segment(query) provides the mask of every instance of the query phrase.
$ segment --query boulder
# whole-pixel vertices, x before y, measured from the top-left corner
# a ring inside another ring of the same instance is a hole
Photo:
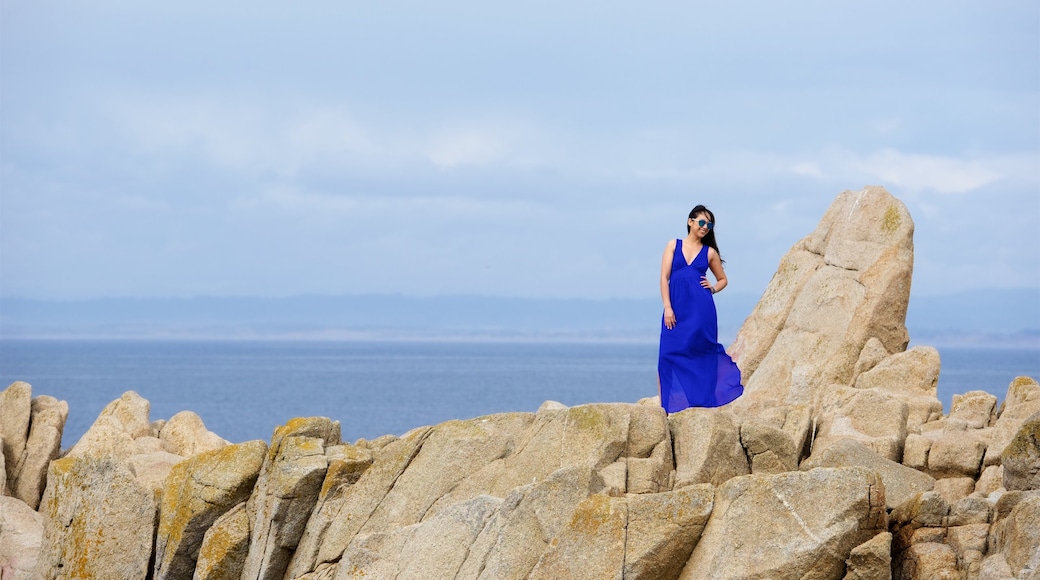
[[[315,504],[326,474],[328,462],[325,453],[325,447],[340,444],[340,423],[324,417],[296,418],[275,430],[268,452],[247,504],[250,526],[250,544],[242,575],[242,580],[281,580],[304,531],[307,520]]]
[[[846,562],[846,572],[843,580],[891,580],[891,551],[892,535],[888,532],[882,532],[852,550]]]
[[[134,439],[141,437],[154,436],[149,418],[150,403],[133,391],[127,391],[118,399],[108,404],[101,412],[93,424],[68,453],[68,457],[97,457],[112,456],[124,459],[136,453]]]
[[[973,493],[976,481],[969,477],[955,477],[953,478],[944,478],[936,480],[933,489],[938,493],[951,505],[960,500],[967,497]]]
[[[1014,437],[1004,449],[1001,456],[1001,462],[1004,469],[1003,478],[1003,487],[1009,490],[1027,490],[1040,489],[1040,411],[1026,420]]]
[[[355,483],[347,488],[340,498],[327,498],[322,508],[327,525],[307,526],[289,565],[287,576],[291,578],[299,577],[316,570],[321,564],[336,562],[353,539],[419,451],[432,428],[424,427],[409,432],[389,443],[378,452],[372,464]]]
[[[879,363],[891,354],[885,348],[881,341],[875,337],[871,337],[866,342],[858,358],[854,369],[853,384],[858,376],[874,368]]]
[[[674,472],[674,459],[672,443],[669,433],[656,447],[648,458],[626,458],[626,480],[624,488],[629,494],[658,493],[667,491],[672,488],[672,480]]]
[[[997,397],[984,391],[971,391],[964,394],[954,394],[949,419],[964,422],[970,429],[981,429],[991,425],[996,419],[996,409]]]
[[[225,446],[229,443],[217,435],[206,429],[202,420],[196,413],[189,411],[181,411],[173,416],[164,424],[159,432],[159,437],[165,451],[186,457],[190,457],[199,453],[215,450]]]
[[[644,495],[631,495],[627,497],[627,516],[623,578],[640,579],[644,580],[677,578],[700,538],[714,507],[714,488],[706,483],[682,488],[669,492]]]
[[[977,434],[969,431],[946,431],[933,440],[929,449],[927,471],[936,478],[959,477],[968,477],[974,480],[978,478],[983,462],[983,457],[986,451],[986,445]]]
[[[22,454],[13,467],[10,477],[12,483],[12,495],[22,500],[32,508],[37,509],[46,484],[47,471],[50,461],[58,457],[61,447],[62,432],[68,413],[68,403],[43,394],[32,400],[30,428]]]
[[[937,350],[931,347],[920,346],[889,356],[870,370],[858,376],[854,384],[857,389],[871,389],[883,391],[906,402],[907,407],[906,432],[918,432],[920,425],[939,418],[942,414],[942,404],[937,397],[937,384],[940,368],[940,358]]]
[[[28,383],[18,381],[13,383],[0,393],[0,442],[7,474],[5,484],[7,488],[14,489],[14,473],[18,464],[22,457],[29,434],[29,428],[31,416],[32,388]]]
[[[859,192],[845,191],[836,198],[812,234],[797,243],[785,256],[757,306],[745,322],[729,350],[744,373],[745,395],[733,403],[735,408],[758,411],[776,404],[813,404],[821,390],[833,384],[852,384],[857,364],[869,339],[876,338],[888,353],[904,352],[909,339],[905,324],[913,262],[913,222],[905,206],[880,187],[868,187]]]
[[[722,485],[716,493],[714,510],[680,578],[684,579],[715,578],[833,578],[841,576],[852,550],[878,534],[887,531],[884,484],[876,472],[862,467],[832,469],[824,468],[773,475],[753,475],[733,478]]]
[[[450,421],[434,426],[418,452],[358,533],[382,532],[420,522],[457,503],[484,494],[500,497],[505,494],[489,485],[473,490],[476,481],[468,478],[509,454],[519,438],[533,422],[529,413],[508,413],[462,421]],[[535,452],[540,455],[546,451],[529,446],[519,453]],[[524,471],[528,478],[537,477],[538,471]],[[570,410],[564,410],[563,414],[570,414]]]
[[[863,444],[853,440],[841,440],[817,452],[801,463],[801,470],[809,470],[822,467],[833,468],[859,466],[873,470],[880,476],[884,484],[887,508],[892,509],[921,493],[932,489],[936,482],[931,476],[882,457]]]
[[[261,441],[252,441],[197,454],[173,467],[162,489],[155,553],[154,578],[158,580],[185,578],[193,573],[205,533],[217,519],[232,508],[246,501],[256,481],[267,450],[266,444]]]
[[[250,538],[249,517],[244,502],[223,513],[206,531],[199,549],[196,565],[192,576],[193,580],[236,580],[241,577],[248,551]]]
[[[740,425],[740,439],[745,451],[750,467],[751,473],[773,474],[797,470],[801,447],[795,443],[791,436],[781,429],[759,420],[747,419]]]
[[[154,492],[158,498],[161,494],[166,479],[175,465],[183,461],[183,457],[162,451],[134,454],[124,460],[132,467],[138,483]]]
[[[551,540],[549,548],[527,578],[553,580],[560,578],[620,578],[653,580],[677,577],[697,542],[710,515],[713,503],[713,487],[708,483],[659,494],[615,498],[600,494],[591,496],[577,506],[568,524],[557,538]]]
[[[1040,410],[1040,386],[1035,379],[1027,377],[1018,377],[1010,383],[1004,400],[998,413],[998,418],[994,421],[985,458],[985,466],[1000,464],[1001,454],[1017,433],[1026,419]]]
[[[904,443],[902,464],[914,469],[922,471],[926,470],[928,465],[928,456],[934,439],[919,434],[909,433]]]
[[[561,578],[577,579],[610,578],[624,578],[626,528],[628,505],[623,498],[612,498],[603,494],[597,494],[585,499],[577,505],[569,522],[557,537],[552,539],[549,550],[541,557],[526,579],[533,580],[557,580]]]
[[[969,525],[974,524],[989,524],[992,518],[993,510],[993,506],[987,499],[969,496],[959,499],[950,506],[950,510],[948,518],[948,524],[952,527]]]
[[[1037,524],[1040,520],[1040,494],[1031,492],[1022,495],[1004,520],[993,526],[992,534],[990,539],[992,546],[990,553],[1002,553],[1012,573],[1016,577],[1030,577],[1025,573],[1034,574],[1040,573],[1040,528]]]
[[[564,467],[543,480],[516,488],[505,497],[498,511],[490,520],[473,543],[457,575],[461,578],[478,578],[490,580],[500,578],[527,578],[554,539],[560,535],[571,520],[579,504],[587,498],[602,491],[602,483],[588,465]]]
[[[813,443],[813,452],[842,439],[855,440],[873,449],[878,455],[897,462],[902,459],[903,443],[907,436],[908,403],[880,389],[859,389],[833,385],[823,396],[819,415],[818,434]]]
[[[673,443],[676,465],[675,488],[704,483],[710,483],[717,486],[736,476],[745,475],[751,472],[747,457],[741,444],[739,426],[731,413],[723,409],[691,408],[669,416],[669,427]]]
[[[1003,466],[990,466],[985,467],[975,485],[973,494],[985,497],[996,491],[1005,489],[1003,486]]]
[[[884,359],[870,370],[860,375],[855,382],[855,387],[861,389],[878,388],[906,395],[935,397],[937,393],[937,385],[941,364],[939,352],[931,346],[917,346],[903,352],[898,352]]]
[[[470,547],[498,509],[503,500],[487,496],[479,496],[469,501],[457,504],[420,523],[396,528],[391,531],[359,535],[348,547],[342,557],[336,579],[393,578],[397,580],[425,580],[433,578],[454,578],[467,557]]]
[[[957,567],[957,555],[953,548],[943,543],[932,542],[914,543],[898,558],[893,577],[897,579],[961,580],[962,576]]]
[[[30,580],[42,546],[44,529],[42,516],[20,500],[13,497],[0,496],[0,576],[5,580]]]
[[[338,512],[338,508],[342,503],[349,487],[355,484],[373,463],[372,450],[362,446],[345,444],[327,447],[326,452],[328,463],[326,475],[314,507],[308,520],[299,544],[290,562],[290,572],[305,561],[312,565],[317,555],[317,550]]]
[[[44,521],[44,542],[33,577],[48,580],[86,578],[119,578],[123,580],[145,579],[148,575],[156,517],[156,499],[152,491],[139,483],[129,462],[113,457],[68,456],[51,462],[48,475],[48,484],[41,502],[40,511]]]
[[[997,553],[988,556],[983,560],[979,574],[978,580],[1015,580],[1015,579],[1003,554]]]

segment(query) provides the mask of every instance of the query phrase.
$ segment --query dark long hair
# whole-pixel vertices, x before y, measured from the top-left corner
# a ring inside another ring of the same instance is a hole
[[[707,208],[703,205],[697,205],[691,211],[687,219],[693,219],[699,214],[706,214],[711,222],[715,225],[716,221],[714,214]],[[703,243],[714,249],[722,262],[721,254],[716,241],[714,229],[710,229],[708,233],[702,240]],[[691,229],[688,223],[687,224],[688,235],[690,233]]]

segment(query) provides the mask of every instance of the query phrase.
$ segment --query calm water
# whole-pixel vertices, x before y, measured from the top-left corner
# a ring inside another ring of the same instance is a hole
[[[543,401],[552,399],[568,405],[596,402],[633,401],[656,394],[656,344],[471,343],[467,342],[262,342],[64,341],[0,340],[0,389],[18,379],[33,384],[34,395],[46,394],[69,401],[70,414],[63,439],[67,447],[79,439],[106,404],[132,389],[151,402],[151,417],[167,419],[180,410],[195,410],[210,429],[230,441],[268,439],[276,426],[298,416],[327,416],[341,421],[344,439],[371,438],[388,433],[400,434],[414,427],[499,412],[536,410]],[[1017,375],[1040,377],[1040,349],[940,349],[943,361],[938,394],[948,412],[953,394],[982,389],[1003,398],[1009,382]]]

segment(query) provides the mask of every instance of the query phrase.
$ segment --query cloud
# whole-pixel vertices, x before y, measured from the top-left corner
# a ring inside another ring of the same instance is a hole
[[[910,192],[931,191],[943,194],[963,194],[1003,179],[1017,176],[1011,173],[1021,169],[1021,157],[958,158],[924,154],[905,153],[891,149],[886,149],[864,156],[850,159],[845,170],[859,171]]]

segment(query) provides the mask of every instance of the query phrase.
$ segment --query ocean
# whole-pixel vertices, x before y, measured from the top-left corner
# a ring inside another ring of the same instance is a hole
[[[496,413],[518,411],[534,412],[546,399],[569,405],[597,402],[633,402],[656,394],[656,343],[312,341],[0,340],[0,389],[19,379],[32,384],[34,395],[49,395],[69,402],[70,412],[62,440],[65,448],[74,444],[108,403],[130,389],[151,402],[151,420],[166,419],[183,409],[197,412],[210,430],[233,442],[270,438],[274,428],[297,416],[327,416],[341,422],[344,441],[403,433],[415,427]],[[1040,348],[939,348],[943,363],[937,393],[948,413],[954,394],[983,389],[1003,400],[1009,383],[1020,374],[1040,379]]]

